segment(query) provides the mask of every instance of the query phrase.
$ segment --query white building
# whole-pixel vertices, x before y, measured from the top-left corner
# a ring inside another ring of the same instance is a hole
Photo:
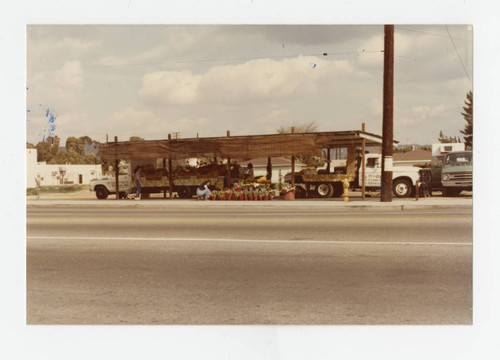
[[[37,149],[27,149],[26,158],[26,188],[35,188],[37,175],[40,177],[40,186],[49,186],[69,184],[89,184],[90,180],[97,177],[102,176],[102,168],[100,164],[92,165],[57,164],[47,164],[44,162],[37,162]]]

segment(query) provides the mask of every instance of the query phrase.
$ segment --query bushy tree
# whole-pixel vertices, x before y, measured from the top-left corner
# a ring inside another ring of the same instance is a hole
[[[464,112],[461,113],[464,118],[466,122],[464,129],[460,131],[464,136],[464,141],[466,149],[473,150],[473,95],[472,91],[469,91],[466,96],[466,100],[463,102],[467,105],[463,107]]]
[[[87,164],[96,164],[98,162],[96,154],[92,153],[86,153],[84,157],[84,163]]]
[[[66,150],[69,152],[71,150],[82,156],[85,154],[85,147],[84,142],[81,138],[77,138],[73,136],[67,138],[66,143]]]
[[[68,163],[68,156],[67,152],[63,150],[59,150],[57,153],[48,163],[53,164],[64,164]]]
[[[305,133],[312,132],[316,131],[317,127],[316,123],[313,121],[309,121],[311,122],[300,125],[295,124],[288,127],[282,126],[276,131],[280,134],[291,133],[292,127],[294,128],[295,133]]]
[[[55,137],[50,137],[43,141],[41,141],[36,145],[37,153],[37,161],[41,162],[45,161],[45,162],[49,163],[53,157],[55,157],[59,150],[60,140],[58,136],[53,136]]]

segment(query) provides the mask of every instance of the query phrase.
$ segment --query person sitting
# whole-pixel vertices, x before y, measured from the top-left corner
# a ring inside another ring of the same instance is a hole
[[[255,177],[254,174],[253,165],[252,163],[248,163],[246,172],[245,173],[245,179],[251,180],[253,181]]]
[[[210,182],[212,181],[208,180],[206,181],[205,181],[197,188],[196,193],[198,200],[203,200],[208,199],[211,195],[209,188],[209,185],[212,183]]]

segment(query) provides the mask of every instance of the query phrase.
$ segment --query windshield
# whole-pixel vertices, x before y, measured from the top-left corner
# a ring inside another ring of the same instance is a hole
[[[455,165],[463,165],[472,163],[472,153],[466,152],[462,153],[453,153],[446,155],[445,159],[444,164]]]

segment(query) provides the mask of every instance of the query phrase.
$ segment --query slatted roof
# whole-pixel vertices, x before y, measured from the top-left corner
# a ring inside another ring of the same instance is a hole
[[[139,160],[164,158],[169,159],[181,159],[204,156],[213,156],[221,158],[246,159],[262,157],[299,156],[315,155],[319,157],[322,153],[322,149],[352,146],[361,146],[364,138],[367,146],[381,146],[383,137],[362,131],[342,131],[337,132],[294,133],[280,134],[237,136],[156,140],[149,140],[137,142],[124,141],[120,142],[108,142],[99,146],[101,158],[109,160]]]

